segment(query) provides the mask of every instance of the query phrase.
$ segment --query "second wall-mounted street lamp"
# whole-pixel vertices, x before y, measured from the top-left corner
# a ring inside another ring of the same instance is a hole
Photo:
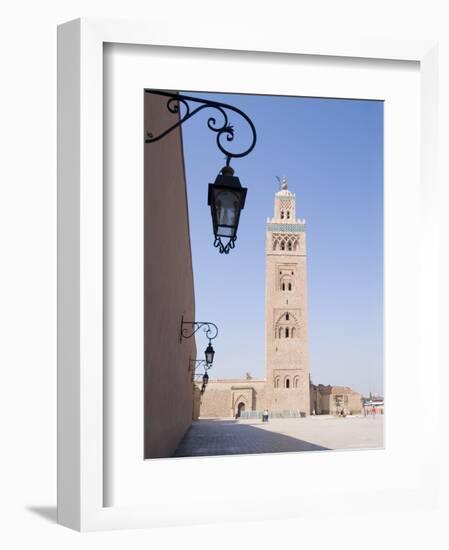
[[[157,136],[147,131],[145,142],[150,143],[156,142],[199,112],[205,109],[213,109],[221,115],[222,119],[221,126],[214,117],[209,117],[207,121],[207,127],[217,134],[216,143],[221,152],[225,154],[226,160],[226,165],[219,173],[214,183],[210,183],[208,189],[208,203],[210,207],[214,234],[214,245],[221,253],[228,254],[235,246],[241,210],[244,208],[247,190],[242,186],[238,177],[234,176],[234,171],[230,164],[231,158],[240,158],[247,155],[253,150],[257,139],[255,127],[252,121],[243,111],[229,104],[183,95],[177,93],[158,90],[145,89],[145,93],[168,97],[167,106],[168,111],[174,114],[180,113],[180,117],[177,122]],[[251,146],[239,153],[230,152],[222,143],[224,138],[230,143],[234,138],[234,127],[229,123],[227,111],[232,111],[242,117],[249,124],[252,134]],[[180,105],[184,106],[184,112],[181,117]],[[191,103],[200,105],[195,108],[191,108]]]
[[[184,337],[184,339],[191,338],[200,328],[204,329],[205,334],[209,341],[205,351],[205,360],[194,360],[198,367],[199,366],[204,363],[205,373],[207,376],[207,370],[212,366],[214,359],[215,351],[210,341],[217,337],[218,333],[218,328],[213,322],[208,322],[184,321],[184,317],[181,318],[180,337],[180,343]],[[203,384],[204,386],[204,379]]]

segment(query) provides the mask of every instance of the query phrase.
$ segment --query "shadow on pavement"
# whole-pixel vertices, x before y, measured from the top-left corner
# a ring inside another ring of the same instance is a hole
[[[56,506],[27,506],[27,510],[53,523],[57,522],[57,510]]]
[[[262,429],[253,425],[243,424],[231,419],[227,420],[208,419],[195,421],[185,435],[173,456],[178,457],[206,456],[271,453],[331,450],[328,448],[299,439]]]

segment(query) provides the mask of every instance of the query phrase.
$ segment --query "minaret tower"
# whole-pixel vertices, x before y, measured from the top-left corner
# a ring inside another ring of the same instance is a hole
[[[286,178],[283,177],[281,189],[275,194],[274,209],[274,217],[267,220],[266,244],[266,309],[265,313],[266,331],[266,353],[267,401],[271,411],[289,411],[294,412],[310,413],[308,350],[307,288],[306,273],[307,261],[306,252],[306,229],[305,220],[296,219],[296,195],[288,190]]]

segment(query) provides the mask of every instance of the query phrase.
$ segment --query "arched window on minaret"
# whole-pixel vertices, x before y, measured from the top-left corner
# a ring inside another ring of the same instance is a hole
[[[285,318],[288,322],[289,318],[289,315],[288,311],[285,315]]]
[[[281,246],[281,250],[284,251],[285,249],[285,243],[286,242],[282,241]]]
[[[279,286],[279,288],[283,291],[292,291],[293,285],[293,284],[292,280],[290,276],[285,276],[285,275],[280,277]]]
[[[289,329],[290,328],[286,327],[285,332],[285,337],[288,338],[289,338]]]
[[[297,376],[295,376],[293,386],[294,388],[298,388],[299,386],[299,377]]]
[[[284,212],[282,209],[280,215],[281,219],[284,219]]]
[[[285,380],[285,388],[289,389],[290,387],[290,379],[288,376]]]
[[[286,214],[287,219],[290,219],[290,211],[287,211]]]
[[[283,328],[281,327],[279,327],[279,338],[282,338],[283,336]]]
[[[292,327],[291,330],[291,338],[294,338],[295,332],[295,327]]]
[[[275,376],[274,382],[274,386],[275,388],[279,388],[280,380],[279,376],[277,376],[276,378]]]
[[[292,251],[292,243],[289,239],[288,244],[288,251]]]

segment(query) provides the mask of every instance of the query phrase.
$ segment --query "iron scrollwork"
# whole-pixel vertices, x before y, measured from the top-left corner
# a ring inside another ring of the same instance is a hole
[[[191,359],[190,361],[189,370],[193,372],[193,376],[200,377],[198,376],[203,376],[205,372],[206,372],[213,366],[208,364],[206,360],[197,360]],[[194,372],[198,369],[202,367],[205,370],[202,372]]]
[[[214,116],[210,116],[207,121],[207,125],[209,129],[217,134],[216,141],[217,145],[220,150],[226,157],[226,165],[229,165],[231,158],[240,158],[249,154],[253,149],[256,143],[257,138],[255,126],[251,120],[243,111],[229,104],[189,96],[181,94],[157,90],[145,89],[145,93],[153,94],[168,97],[167,106],[168,111],[174,114],[180,113],[180,104],[184,107],[185,111],[177,122],[161,133],[155,136],[152,132],[147,132],[145,142],[152,143],[161,139],[176,128],[204,109],[215,109],[222,116],[223,123],[220,125]],[[224,138],[228,142],[234,141],[234,128],[229,122],[227,111],[232,111],[242,117],[249,124],[252,134],[252,140],[250,146],[240,153],[230,152],[223,143]],[[190,103],[199,104],[197,108],[193,108]]]
[[[182,319],[181,323],[180,338],[181,342],[183,338],[187,339],[190,338],[200,329],[204,327],[204,331],[206,336],[210,341],[216,338],[218,334],[218,327],[214,323],[210,322],[193,322],[185,321]]]
[[[216,236],[213,245],[216,248],[218,248],[220,253],[223,254],[227,254],[231,251],[230,250],[235,248],[235,241],[237,240],[237,236],[230,238],[229,239],[226,245],[223,245],[221,238],[221,237]]]

